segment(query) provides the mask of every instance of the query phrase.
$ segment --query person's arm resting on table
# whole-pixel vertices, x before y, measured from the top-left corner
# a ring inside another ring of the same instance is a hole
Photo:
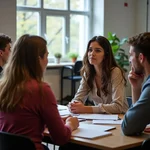
[[[140,97],[138,101],[134,104],[133,103],[133,107],[130,108],[125,115],[122,123],[122,130],[125,135],[137,135],[141,133],[142,133],[146,126],[146,125],[150,123],[150,119],[149,115],[150,111],[150,85],[145,87],[144,88]]]

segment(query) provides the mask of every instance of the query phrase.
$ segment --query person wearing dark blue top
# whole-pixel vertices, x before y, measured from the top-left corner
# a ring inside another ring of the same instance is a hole
[[[129,60],[131,64],[131,70],[129,73],[128,78],[131,85],[132,93],[132,105],[125,115],[121,126],[122,128],[122,132],[126,135],[130,136],[131,135],[139,135],[143,132],[145,128],[150,122],[150,32],[145,32],[130,38],[128,42],[130,46],[129,54],[130,56]],[[145,83],[143,83],[144,79],[145,76]]]
[[[2,72],[3,68],[3,67],[6,63],[8,59],[11,49],[11,45],[12,41],[10,37],[8,35],[1,33],[0,34],[0,74]]]

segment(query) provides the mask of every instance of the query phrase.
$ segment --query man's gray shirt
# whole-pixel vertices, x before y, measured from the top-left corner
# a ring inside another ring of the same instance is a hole
[[[121,126],[122,128],[123,133],[126,135],[138,135],[143,132],[144,128],[145,130],[146,125],[150,123],[150,74],[147,79],[142,88],[141,94],[137,102],[131,106],[131,108],[127,111],[125,115]]]

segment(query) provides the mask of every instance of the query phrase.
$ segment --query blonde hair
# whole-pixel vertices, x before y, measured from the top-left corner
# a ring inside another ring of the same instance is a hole
[[[43,74],[41,66],[40,67],[39,56],[43,59],[45,52],[46,54],[46,41],[41,37],[33,35],[26,34],[26,35],[21,36],[16,42],[9,57],[8,61],[3,72],[3,75],[0,81],[0,111],[13,111],[17,105],[21,103],[25,91],[26,91],[25,87],[25,83],[31,79],[35,79],[39,84],[40,85],[42,78]]]

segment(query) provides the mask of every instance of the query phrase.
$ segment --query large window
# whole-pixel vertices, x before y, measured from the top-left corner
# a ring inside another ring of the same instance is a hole
[[[17,0],[17,38],[21,36],[23,34],[33,34],[42,36],[46,39],[48,43],[49,57],[54,56],[54,52],[58,52],[62,53],[62,54],[65,59],[67,53],[71,51],[77,52],[81,58],[82,58],[86,48],[86,45],[90,36],[90,27],[91,7],[91,0]]]

